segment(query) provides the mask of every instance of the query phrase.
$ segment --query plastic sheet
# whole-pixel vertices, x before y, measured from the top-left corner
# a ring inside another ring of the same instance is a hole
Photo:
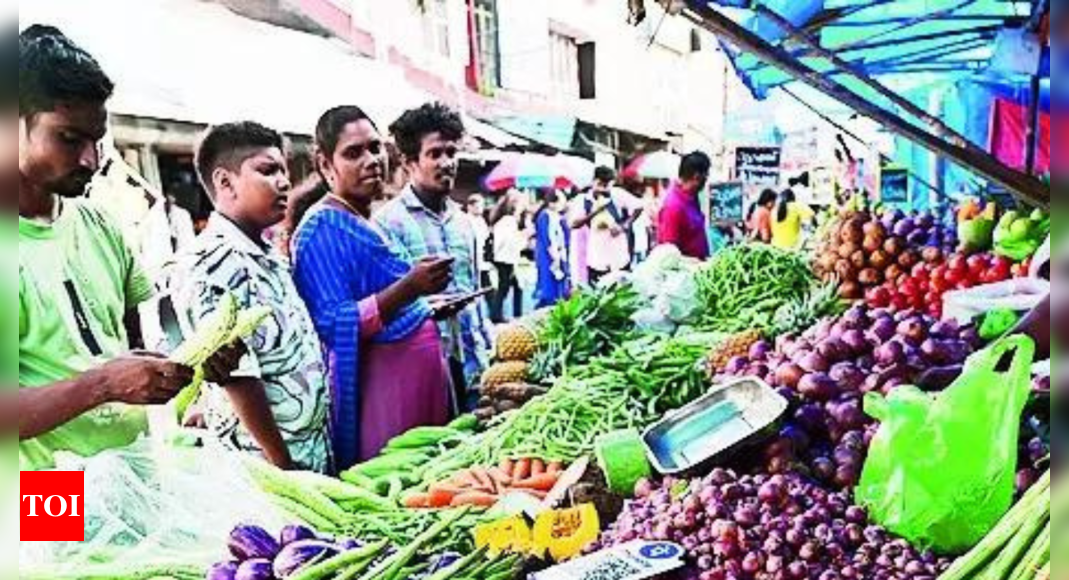
[[[165,454],[154,453],[155,447],[145,439],[128,448],[106,452],[92,458],[56,457],[60,471],[85,471],[85,542],[21,542],[19,548],[20,578],[61,579],[123,578],[203,578],[207,567],[226,556],[227,536],[237,523],[252,523],[274,530],[285,524],[285,519],[249,478],[239,458],[224,450],[212,448],[168,448]]]

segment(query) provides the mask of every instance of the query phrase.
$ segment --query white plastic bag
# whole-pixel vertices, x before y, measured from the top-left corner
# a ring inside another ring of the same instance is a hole
[[[1023,312],[1031,310],[1050,294],[1050,282],[1036,278],[1024,278],[1011,280],[948,293],[944,295],[944,319],[949,320],[953,319],[962,324],[967,324],[977,317],[992,311],[1005,309]]]
[[[227,537],[235,524],[250,523],[277,530],[287,521],[250,479],[238,455],[216,448],[171,448],[161,459],[147,440],[143,439],[130,447],[106,452],[88,459],[65,456],[57,457],[60,470],[85,472],[85,542],[19,542],[19,569],[21,578],[75,579],[141,577],[203,578],[205,570],[213,563],[226,558]]]

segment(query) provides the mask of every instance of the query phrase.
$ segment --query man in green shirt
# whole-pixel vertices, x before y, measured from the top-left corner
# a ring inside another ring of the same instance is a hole
[[[165,403],[193,379],[193,371],[155,354],[127,351],[140,345],[137,306],[151,295],[151,286],[113,220],[82,197],[99,164],[98,144],[105,134],[107,123],[106,103],[114,85],[91,56],[52,27],[32,26],[19,36],[19,371],[18,413],[20,469],[42,469],[54,466],[54,451],[67,451],[86,456],[131,443],[148,427],[144,411],[138,406]],[[239,346],[214,357],[205,369],[212,378],[227,377],[240,358]]]

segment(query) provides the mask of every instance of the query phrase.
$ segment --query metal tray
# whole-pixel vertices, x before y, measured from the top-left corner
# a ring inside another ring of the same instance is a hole
[[[667,475],[681,474],[721,460],[740,448],[759,442],[775,432],[774,427],[788,409],[788,402],[768,385],[756,378],[744,378],[721,384],[705,396],[678,410],[667,414],[665,418],[648,428],[643,436],[649,459],[658,472]]]

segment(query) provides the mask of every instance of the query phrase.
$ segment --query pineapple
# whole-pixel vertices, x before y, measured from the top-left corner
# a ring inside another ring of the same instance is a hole
[[[498,386],[513,383],[525,383],[528,375],[528,363],[520,361],[513,361],[509,362],[501,362],[493,365],[483,374],[482,381],[482,387],[486,392]]]
[[[518,324],[514,324],[503,328],[496,337],[496,360],[504,362],[529,362],[535,355],[537,348],[536,336],[526,327]]]
[[[746,356],[753,345],[762,339],[758,330],[749,330],[730,336],[716,345],[707,355],[706,362],[708,372],[712,375],[719,373],[728,363],[733,358],[739,356]]]

